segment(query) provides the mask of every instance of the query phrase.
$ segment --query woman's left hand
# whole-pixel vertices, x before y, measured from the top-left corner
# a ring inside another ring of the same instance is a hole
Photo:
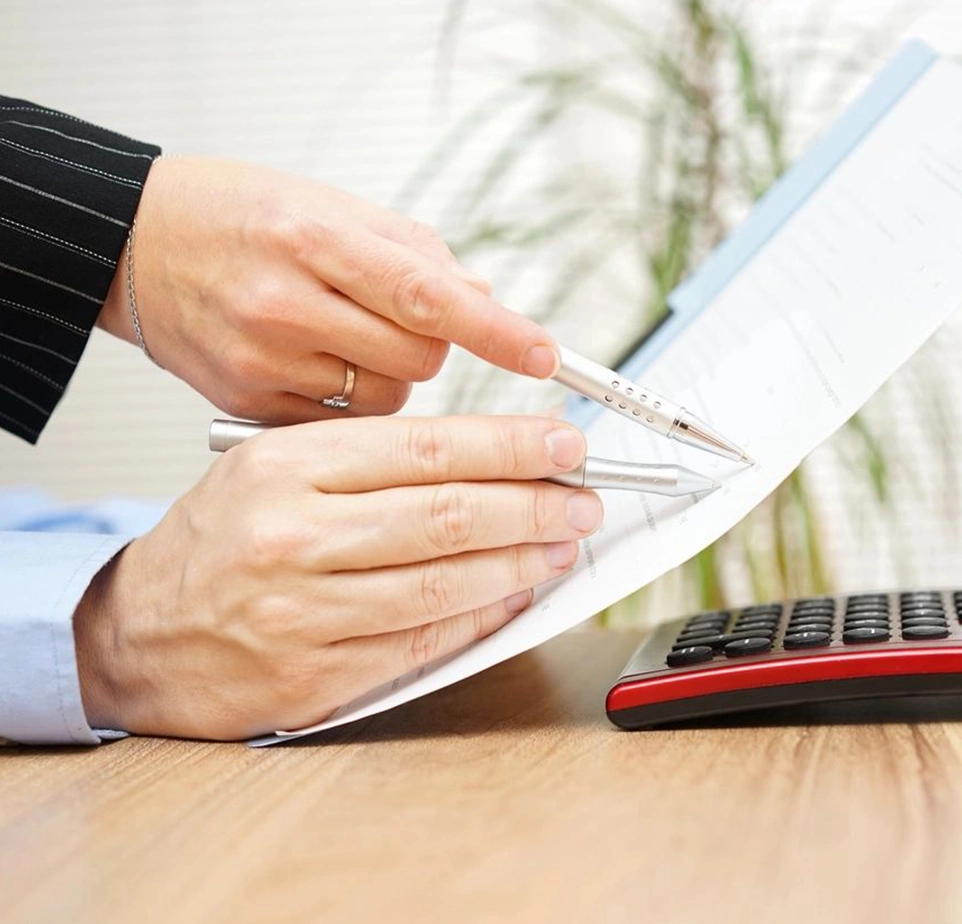
[[[256,166],[204,158],[160,158],[151,168],[137,215],[132,262],[136,300],[143,336],[154,359],[233,416],[275,423],[303,422],[335,415],[392,414],[406,402],[412,383],[436,376],[453,342],[504,369],[545,379],[556,371],[559,356],[553,340],[539,325],[497,304],[484,280],[461,267],[443,241],[429,227],[316,182]],[[98,325],[134,343],[135,338],[128,305],[125,266],[122,258]],[[319,401],[343,392],[348,362],[357,367],[350,407],[332,412]]]

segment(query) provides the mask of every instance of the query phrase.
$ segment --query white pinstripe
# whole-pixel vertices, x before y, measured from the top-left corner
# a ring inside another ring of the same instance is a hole
[[[0,389],[12,395],[32,407],[46,416],[50,414],[50,409],[42,406],[32,400],[14,389],[0,383]]]
[[[4,138],[0,138],[0,144],[45,160],[58,163],[92,175],[97,175],[104,179],[126,186],[139,189],[141,185],[138,181],[117,176],[86,165],[81,164],[19,144]]]
[[[71,141],[91,146],[104,151],[121,155],[153,161],[153,155],[127,151],[103,145],[93,141],[64,133],[49,127],[12,120],[2,119],[2,124],[14,125],[26,128],[50,133]]]
[[[89,122],[74,116],[54,110],[41,107],[31,106],[0,106],[0,111],[19,111],[36,113],[54,116],[91,127],[99,131],[105,132],[139,145],[142,143],[130,137],[114,131],[101,128]]]
[[[27,425],[25,422],[12,415],[0,411],[0,417],[10,422],[26,431],[30,436],[36,438],[39,434],[40,431]]]
[[[126,229],[128,225],[125,221],[112,217],[83,205],[55,195],[44,190],[25,184],[5,175],[0,174],[0,182],[5,182],[22,189],[31,192],[94,216]]]
[[[42,318],[63,327],[68,330],[85,338],[88,335],[86,330],[65,320],[36,308],[29,306],[0,297],[0,304],[4,304],[16,310]]]
[[[56,281],[30,272],[21,268],[15,267],[0,261],[0,268],[40,281],[67,292],[81,297],[98,305],[102,305],[102,299],[65,285]]]
[[[0,359],[12,364],[18,367],[54,388],[58,393],[62,393],[65,386],[28,365],[3,354],[0,354]]]
[[[0,331],[0,338],[8,340],[23,346],[38,350],[53,356],[69,364],[73,369],[77,364],[77,360],[67,356],[53,349],[40,344],[18,338],[10,334]]]
[[[29,236],[58,245],[64,248],[91,258],[108,267],[113,267],[117,264],[110,259],[85,248],[44,232],[38,229],[30,227],[0,215],[0,223],[16,229]]]

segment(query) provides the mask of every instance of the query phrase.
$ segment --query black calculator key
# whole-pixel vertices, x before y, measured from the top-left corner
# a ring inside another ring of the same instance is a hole
[[[886,606],[880,606],[875,603],[861,603],[857,606],[850,606],[845,608],[845,615],[850,616],[863,613],[888,613],[890,609]]]
[[[932,639],[939,639],[948,637],[949,631],[947,626],[925,625],[911,626],[903,627],[902,634],[903,638],[909,640]]]
[[[679,637],[691,636],[701,634],[716,634],[724,631],[725,623],[717,624],[709,624],[707,623],[685,628],[679,633]]]
[[[793,649],[819,647],[827,646],[830,642],[831,637],[829,633],[824,631],[810,630],[804,631],[794,631],[790,634],[786,634],[783,643],[784,648],[789,650]]]
[[[916,626],[947,626],[947,622],[944,617],[928,616],[922,616],[920,617],[903,617],[902,622],[903,627]]]
[[[719,630],[718,626],[709,625],[706,625],[684,630],[678,636],[679,639],[718,634]]]
[[[861,602],[880,602],[887,603],[889,597],[885,594],[856,594],[848,597],[848,602],[849,604]]]
[[[832,626],[819,623],[807,622],[789,625],[786,629],[786,638],[790,635],[801,633],[823,633],[829,638]]]
[[[728,657],[737,657],[762,653],[770,651],[772,647],[772,643],[771,639],[764,637],[749,637],[729,642],[724,647],[724,654]]]
[[[914,617],[944,617],[944,611],[940,608],[925,607],[927,608],[909,609],[903,609],[901,613],[903,619]]]
[[[769,603],[767,604],[758,604],[745,607],[738,611],[741,616],[767,614],[780,615],[783,609],[782,603]]]
[[[724,626],[710,625],[706,625],[695,628],[682,631],[678,636],[678,640],[683,640],[687,638],[693,638],[718,634],[724,630]]]
[[[724,624],[728,621],[730,614],[726,611],[717,611],[700,614],[691,618],[687,622],[688,626],[704,623],[709,623],[720,622]]]
[[[834,622],[834,617],[832,616],[817,614],[802,614],[794,616],[789,620],[789,626],[803,623],[808,624],[813,623],[825,625],[832,625]]]
[[[763,621],[751,620],[753,621],[737,622],[732,630],[737,632],[760,629],[766,631],[774,631],[777,626],[777,620]]]
[[[770,628],[766,627],[745,627],[744,629],[740,628],[736,629],[732,634],[736,634],[740,636],[754,636],[765,637],[770,639],[774,638],[776,631],[774,627]]]
[[[702,637],[696,640],[699,646],[709,646],[717,651],[731,642],[758,637],[755,633],[747,632],[745,633],[737,633],[717,634],[710,636]],[[679,642],[672,646],[672,650],[678,650],[695,642]]]
[[[934,591],[908,591],[900,594],[900,601],[923,599],[928,600],[941,600],[942,596],[940,592]]]
[[[714,657],[714,652],[712,648],[707,646],[699,646],[698,645],[671,651],[666,658],[666,663],[671,667],[675,667],[705,662],[710,660]]]
[[[844,630],[863,628],[889,628],[890,624],[887,619],[877,619],[859,618],[850,620],[846,619],[843,626]]]
[[[850,629],[846,629],[843,633],[843,642],[846,644],[869,643],[877,643],[887,641],[890,637],[889,628],[866,626],[860,626]]]

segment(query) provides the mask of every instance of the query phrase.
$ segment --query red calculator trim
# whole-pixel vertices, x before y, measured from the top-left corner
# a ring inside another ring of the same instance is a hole
[[[622,677],[608,693],[606,707],[609,715],[636,708],[679,700],[690,700],[719,694],[802,684],[851,680],[857,678],[879,678],[905,675],[962,674],[962,646],[935,648],[916,642],[910,646],[884,649],[829,651],[817,655],[791,656],[783,655],[770,660],[728,664],[707,669],[692,668],[667,672],[662,676]]]

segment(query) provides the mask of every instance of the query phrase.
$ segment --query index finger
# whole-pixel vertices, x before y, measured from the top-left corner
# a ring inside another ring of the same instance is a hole
[[[550,378],[560,366],[560,355],[553,339],[539,324],[506,308],[448,268],[412,249],[376,235],[339,239],[339,248],[317,248],[315,270],[324,280],[362,306],[393,321],[401,327],[419,334],[455,343],[483,359],[506,370],[539,378]]]
[[[401,417],[331,420],[274,429],[256,436],[246,451],[257,455],[255,464],[272,470],[296,473],[316,488],[327,493],[358,493],[398,486],[464,481],[538,480],[573,469],[583,461],[587,449],[583,434],[571,425],[548,418],[521,416],[465,416],[453,417]]]

